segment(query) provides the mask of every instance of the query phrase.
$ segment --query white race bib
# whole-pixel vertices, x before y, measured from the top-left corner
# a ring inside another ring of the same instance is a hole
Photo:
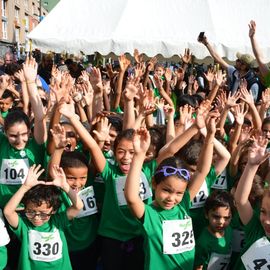
[[[193,209],[203,207],[207,198],[209,194],[207,186],[206,181],[204,181],[199,191],[196,195],[192,201],[192,204],[190,208]]]
[[[244,247],[245,241],[245,236],[244,231],[239,230],[235,229],[233,229],[232,247],[232,249],[234,252],[238,252],[239,253],[242,249]]]
[[[207,269],[208,270],[226,270],[230,262],[231,254],[225,254],[211,253],[211,255]]]
[[[29,238],[29,255],[32,260],[48,262],[54,261],[62,258],[62,243],[58,229],[55,229],[54,232],[41,232],[33,230],[29,230],[28,234]]]
[[[127,203],[124,194],[124,189],[126,181],[126,177],[128,176],[120,176],[116,181],[116,190],[118,202],[119,207],[120,206],[127,205]],[[140,182],[140,188],[139,195],[142,200],[145,200],[151,197],[152,197],[152,192],[150,188],[149,184],[145,175],[142,171],[141,173]]]
[[[2,162],[1,171],[0,182],[1,184],[12,185],[19,185],[24,183],[28,173],[29,167],[29,163],[28,159],[3,159]]]
[[[79,196],[83,202],[84,206],[76,217],[77,218],[83,217],[87,216],[92,215],[98,212],[93,186],[90,186],[82,190],[78,193]]]
[[[8,244],[10,240],[10,238],[5,225],[4,220],[3,214],[1,208],[0,210],[0,247],[4,246]]]
[[[188,219],[180,220],[164,220],[162,225],[163,227],[163,253],[166,254],[177,254],[192,250],[195,246],[194,234],[193,233],[192,221],[189,217]]]
[[[251,245],[249,249],[241,256],[242,261],[246,269],[263,270],[269,270],[270,268],[270,243],[266,237],[262,237]]]
[[[224,190],[228,189],[227,188],[227,174],[225,169],[222,173],[216,180],[212,186],[212,188]]]

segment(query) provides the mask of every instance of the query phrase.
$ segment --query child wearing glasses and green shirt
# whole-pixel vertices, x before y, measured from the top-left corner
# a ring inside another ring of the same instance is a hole
[[[134,151],[134,155],[126,182],[125,187],[125,196],[128,206],[135,217],[140,221],[145,233],[145,246],[146,250],[145,269],[164,269],[168,270],[177,269],[193,270],[193,266],[195,253],[195,242],[191,219],[189,215],[189,210],[192,200],[195,196],[203,183],[204,179],[209,171],[212,159],[213,151],[213,142],[215,131],[215,119],[211,118],[209,122],[208,131],[199,159],[197,170],[191,178],[188,170],[185,169],[182,162],[174,157],[168,158],[162,161],[158,167],[154,176],[152,184],[155,191],[155,200],[149,205],[144,204],[138,195],[139,191],[139,185],[140,173],[150,142],[150,136],[148,131],[144,127],[137,131],[133,139]],[[196,125],[192,125],[185,133],[190,132],[196,134],[199,129]]]
[[[22,242],[19,261],[19,269],[26,270],[63,269],[67,270],[72,269],[68,253],[67,243],[64,234],[64,229],[70,224],[70,220],[76,217],[83,207],[83,203],[79,197],[68,184],[62,168],[54,165],[52,177],[54,179],[50,182],[38,180],[38,177],[42,174],[44,170],[40,169],[40,165],[33,165],[29,170],[26,180],[8,202],[4,209],[4,214],[12,230]],[[62,192],[58,189],[61,188],[68,194],[72,204],[66,211],[56,214],[61,204],[60,196]],[[22,202],[24,204],[25,210],[24,209],[25,217],[19,215],[16,211],[17,206]]]

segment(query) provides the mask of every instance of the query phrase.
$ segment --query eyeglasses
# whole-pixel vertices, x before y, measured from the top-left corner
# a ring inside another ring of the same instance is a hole
[[[34,211],[28,210],[30,211],[25,211],[25,213],[26,217],[30,219],[34,219],[36,216],[40,216],[38,217],[42,220],[45,220],[49,218],[52,214],[52,212],[50,213],[44,213],[42,212],[38,213],[35,211]]]
[[[154,174],[160,173],[162,172],[165,177],[177,174],[181,177],[185,179],[187,181],[191,180],[190,179],[190,174],[188,170],[184,169],[180,169],[170,166],[163,166],[161,170],[158,171]]]

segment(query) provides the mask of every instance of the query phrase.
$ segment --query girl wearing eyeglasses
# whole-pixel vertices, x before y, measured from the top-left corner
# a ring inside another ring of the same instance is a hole
[[[189,216],[189,210],[191,201],[195,196],[200,188],[210,168],[213,152],[213,141],[215,133],[215,119],[211,118],[208,127],[208,133],[201,151],[197,169],[191,179],[189,172],[185,168],[181,167],[181,163],[174,157],[167,158],[161,162],[157,169],[152,182],[155,193],[155,199],[151,205],[145,205],[138,195],[140,174],[144,159],[150,143],[150,136],[148,131],[144,127],[137,131],[133,139],[134,151],[134,155],[126,182],[125,189],[125,197],[129,207],[133,214],[140,222],[146,234],[145,241],[146,250],[145,269],[164,269],[169,270],[178,269],[193,270],[193,266],[195,253],[195,242],[194,238],[191,218]]]
[[[12,230],[21,241],[21,248],[18,269],[27,270],[53,269],[57,270],[61,269],[70,270],[72,269],[69,257],[66,239],[64,233],[64,229],[70,225],[70,221],[77,216],[83,207],[83,203],[78,195],[68,184],[62,168],[54,165],[52,176],[53,180],[49,182],[38,180],[39,176],[43,173],[44,169],[40,169],[40,165],[33,165],[29,170],[27,177],[24,183],[7,203],[4,209],[4,214]],[[59,187],[65,191],[73,204],[62,213],[56,213],[61,204],[60,196],[61,194]],[[25,217],[21,217],[16,211],[17,206],[22,202],[24,204],[25,210]]]

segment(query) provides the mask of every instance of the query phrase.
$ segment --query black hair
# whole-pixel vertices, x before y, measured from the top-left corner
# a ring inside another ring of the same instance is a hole
[[[121,140],[124,139],[132,141],[133,139],[134,134],[135,130],[133,129],[126,129],[122,131],[117,135],[117,136],[114,142],[114,154],[116,151],[116,149]]]
[[[1,98],[4,99],[11,98],[12,100],[13,101],[14,101],[14,97],[12,92],[10,90],[6,89],[3,94]]]
[[[197,100],[192,96],[188,94],[183,94],[185,95],[181,95],[179,98],[178,102],[178,106],[181,107],[185,105],[189,105],[193,107],[194,108],[196,108],[197,104]]]
[[[9,75],[11,76],[13,75],[21,69],[22,69],[22,66],[18,64],[14,63],[9,63],[11,64],[7,64],[5,67],[4,72]]]
[[[68,168],[76,168],[87,167],[88,169],[88,161],[86,157],[83,153],[77,151],[73,151],[69,152],[69,151],[63,153],[61,158],[60,165],[63,169]]]
[[[47,204],[48,208],[52,207],[53,211],[57,211],[59,208],[61,204],[61,198],[60,200],[61,193],[60,189],[58,187],[51,185],[46,185],[38,184],[30,189],[30,190],[26,192],[22,200],[22,202],[26,207],[30,202],[38,206],[41,206],[44,202]]]
[[[165,166],[169,166],[180,169],[187,169],[184,167],[184,163],[178,158],[174,156],[167,158],[162,161],[157,168],[156,171],[155,175],[153,177],[155,183],[158,184],[165,180],[167,178],[162,172],[158,172]],[[184,181],[185,181],[179,174],[175,174],[175,176]]]
[[[203,146],[203,141],[199,140],[196,140],[192,139],[176,153],[176,156],[180,157],[187,165],[197,165],[202,146]]]
[[[224,190],[214,190],[206,200],[204,208],[206,214],[208,214],[210,210],[215,210],[220,207],[225,207],[230,209],[232,213],[235,209],[235,206],[233,196],[228,192]]]
[[[262,129],[264,125],[269,124],[270,124],[270,117],[266,117],[266,119],[265,117],[262,123]]]
[[[112,127],[114,127],[117,133],[121,132],[122,131],[123,123],[122,119],[121,118],[117,116],[110,115],[106,117],[108,118],[110,125],[111,123]]]
[[[158,126],[156,125],[149,128],[149,132],[151,137],[151,145],[154,145],[156,149],[157,153],[158,153],[160,149],[161,149],[164,144],[165,139],[165,135],[164,130],[166,133],[166,126]]]
[[[17,123],[25,123],[28,129],[30,130],[31,126],[29,118],[23,111],[16,109],[18,110],[16,110],[9,112],[4,121],[4,130],[6,131],[12,126]]]

